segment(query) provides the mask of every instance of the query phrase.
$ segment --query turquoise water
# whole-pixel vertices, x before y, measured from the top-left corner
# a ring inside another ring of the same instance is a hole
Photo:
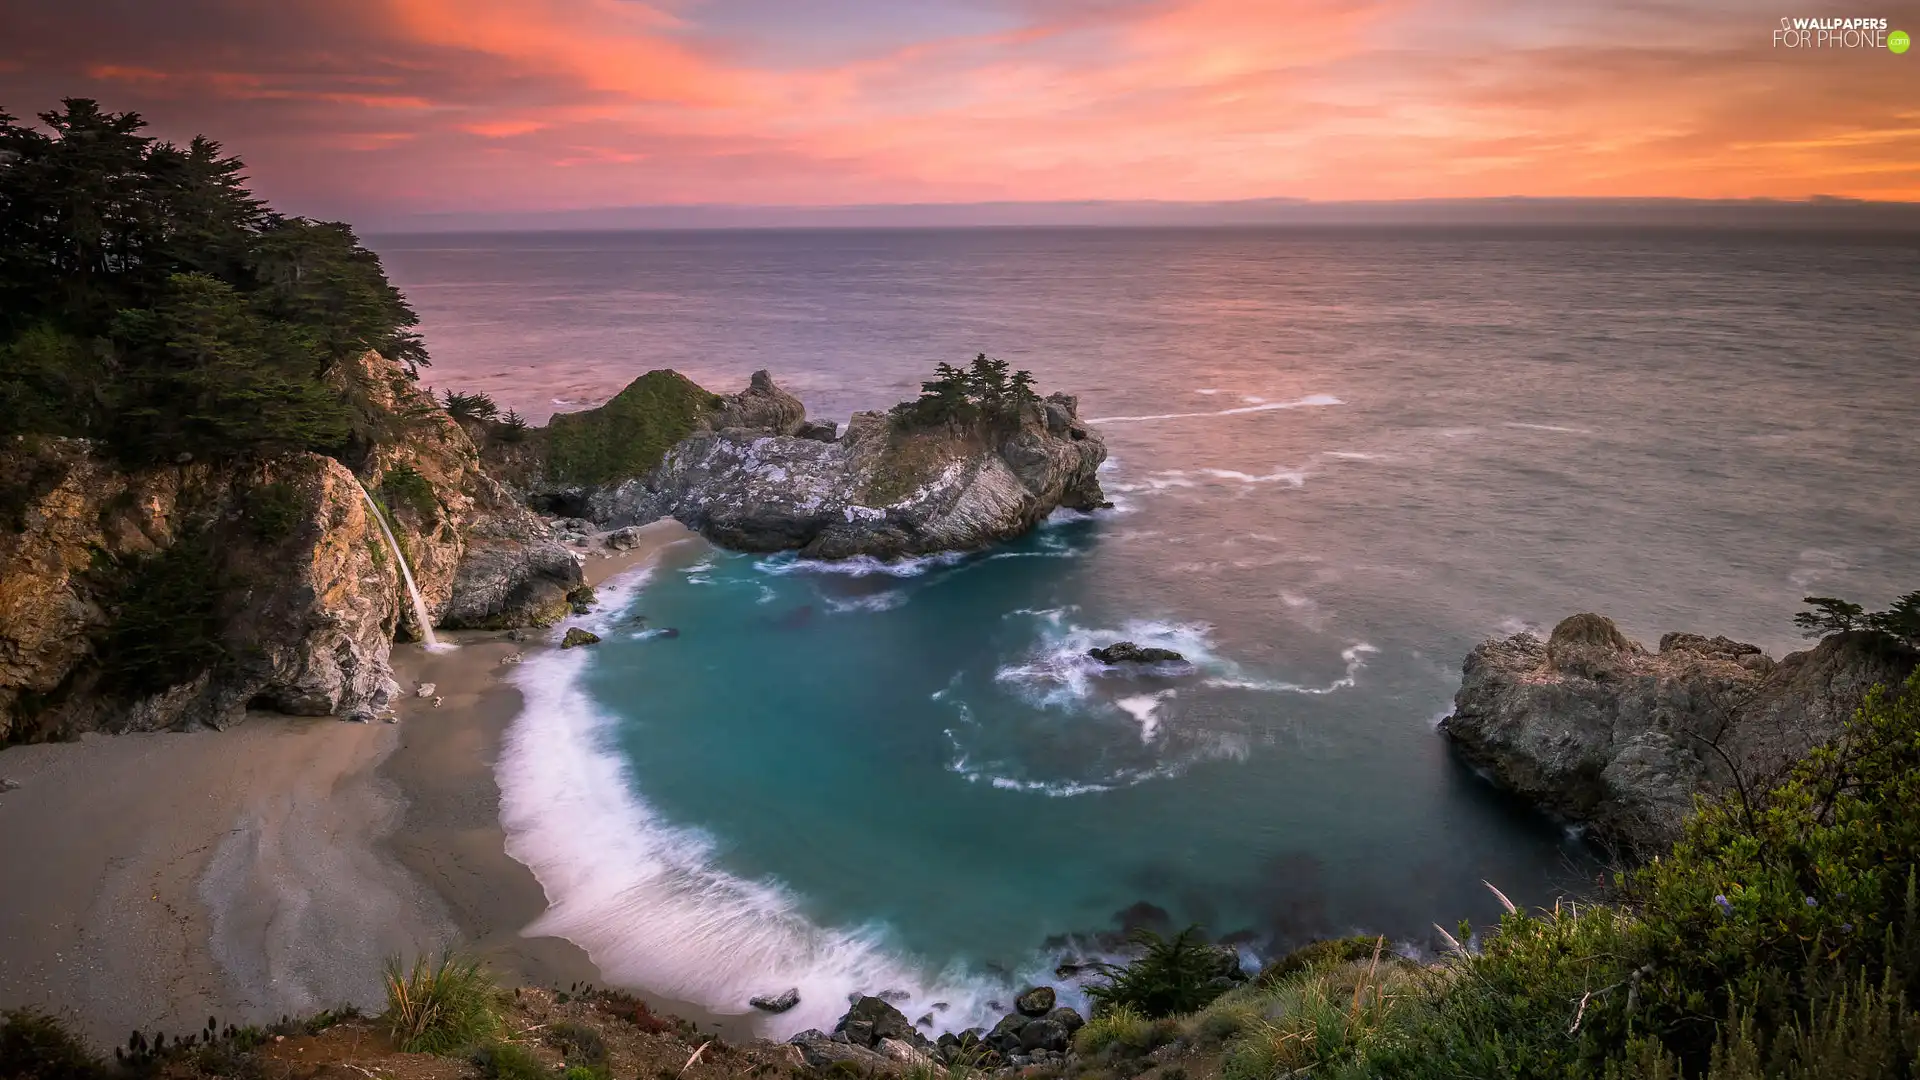
[[[1644,641],[1675,629],[1730,634],[1779,654],[1798,645],[1789,617],[1808,591],[1882,603],[1920,578],[1918,314],[1910,307],[1920,251],[1910,239],[1715,233],[1043,231],[396,238],[380,249],[423,315],[439,385],[486,390],[529,414],[602,399],[646,367],[673,366],[724,389],[764,366],[830,418],[900,400],[933,362],[991,350],[1074,393],[1109,443],[1112,511],[1056,522],[1020,543],[963,558],[839,568],[681,547],[592,618],[608,635],[598,649],[542,655],[521,673],[529,704],[499,765],[511,850],[540,876],[554,907],[534,929],[579,941],[612,980],[738,1013],[749,995],[801,986],[804,1002],[769,1031],[832,1023],[852,990],[904,989],[944,1027],[982,1020],[995,1000],[1147,905],[1264,953],[1319,934],[1382,931],[1419,949],[1439,923],[1498,912],[1483,878],[1523,903],[1543,903],[1591,878],[1590,854],[1558,825],[1513,805],[1452,760],[1436,731],[1473,643],[1593,609]],[[1189,676],[1105,677],[1078,654],[1121,637],[1176,648],[1197,662]]]

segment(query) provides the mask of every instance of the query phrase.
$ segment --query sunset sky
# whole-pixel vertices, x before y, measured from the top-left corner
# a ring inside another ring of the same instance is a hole
[[[205,131],[248,160],[259,191],[294,212],[351,216],[706,203],[805,205],[1043,200],[1401,199],[1525,195],[1920,199],[1920,50],[1779,50],[1769,37],[1783,15],[1875,15],[1920,34],[1915,0],[1854,11],[1743,0],[1645,0],[1620,4],[1431,0],[8,0],[0,6],[0,108],[26,116],[73,95],[141,111],[169,138]]]

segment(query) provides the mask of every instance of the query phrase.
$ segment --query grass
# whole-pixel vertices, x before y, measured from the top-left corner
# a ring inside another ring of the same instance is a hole
[[[1229,1080],[1260,1080],[1298,1070],[1312,1070],[1313,1076],[1336,1075],[1341,1066],[1363,1066],[1381,1051],[1406,1041],[1408,1008],[1424,999],[1424,990],[1419,977],[1389,954],[1382,957],[1380,940],[1370,960],[1306,969],[1270,991],[1263,1018],[1257,1019],[1235,1039],[1224,1061],[1223,1076]]]
[[[1083,1056],[1092,1057],[1115,1048],[1121,1052],[1143,1053],[1153,1048],[1156,1031],[1154,1022],[1130,1005],[1120,1004],[1101,1009],[1075,1033],[1074,1048]]]
[[[397,957],[388,961],[385,977],[388,1006],[383,1018],[397,1046],[405,1052],[444,1054],[477,1043],[495,1034],[500,1023],[496,1008],[501,992],[477,961],[445,954],[436,962],[424,956],[417,957],[409,968]]]
[[[595,485],[648,475],[660,464],[669,449],[692,432],[703,413],[711,406],[714,396],[683,376],[669,370],[653,370],[635,380],[611,400],[596,409],[554,415],[547,428],[547,474],[561,483]]]

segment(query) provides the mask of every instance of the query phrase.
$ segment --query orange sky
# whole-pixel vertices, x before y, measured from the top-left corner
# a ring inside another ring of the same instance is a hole
[[[1776,49],[1770,37],[1783,15],[1878,15],[1920,34],[1920,0],[1859,11],[1779,9],[1748,0],[1642,0],[1617,4],[1402,0],[416,0],[202,0],[9,0],[0,16],[0,107],[24,115],[73,94],[144,112],[164,135],[207,132],[247,158],[262,193],[293,210],[314,213],[534,210],[695,203],[815,205],[1006,200],[1382,199],[1518,195],[1920,199],[1920,51]]]

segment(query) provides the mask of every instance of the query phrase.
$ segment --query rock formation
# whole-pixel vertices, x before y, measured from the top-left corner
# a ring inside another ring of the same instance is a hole
[[[652,474],[590,493],[593,518],[616,527],[672,516],[724,546],[753,551],[799,549],[807,556],[832,559],[861,555],[884,557],[973,549],[1024,533],[1058,508],[1089,510],[1106,505],[1096,474],[1106,450],[1099,436],[1077,418],[1076,400],[1066,394],[1027,404],[1004,420],[913,428],[883,413],[858,413],[837,442],[797,435],[805,415],[786,406],[792,399],[759,372],[748,392],[730,399],[723,416],[740,422],[696,434],[676,444]]]
[[[0,689],[0,743],[94,730],[129,731],[227,724],[254,706],[300,715],[367,716],[382,710],[395,691],[387,661],[391,641],[400,630],[419,636],[391,551],[361,491],[362,482],[381,498],[434,621],[443,627],[548,624],[569,611],[568,595],[581,581],[579,562],[515,496],[483,472],[469,436],[394,366],[369,353],[335,372],[336,383],[388,427],[361,450],[358,475],[337,459],[303,452],[226,465],[187,462],[131,468],[109,460],[84,440],[26,436],[0,447]]]
[[[1088,655],[1104,664],[1115,665],[1124,663],[1141,664],[1176,663],[1187,664],[1186,658],[1176,651],[1155,647],[1141,647],[1130,641],[1121,641],[1103,648],[1096,647],[1088,650]]]
[[[1464,759],[1488,772],[1494,781],[1563,818],[1590,826],[1596,837],[1632,853],[1654,853],[1673,842],[1696,794],[1724,791],[1736,780],[1763,785],[1813,748],[1833,738],[1872,685],[1897,686],[1915,666],[1916,654],[1880,635],[1862,632],[1836,635],[1776,663],[1754,645],[1690,634],[1667,634],[1653,653],[1625,637],[1609,619],[1583,613],[1560,622],[1546,643],[1526,633],[1481,644],[1468,655],[1453,712],[1441,724]]]

